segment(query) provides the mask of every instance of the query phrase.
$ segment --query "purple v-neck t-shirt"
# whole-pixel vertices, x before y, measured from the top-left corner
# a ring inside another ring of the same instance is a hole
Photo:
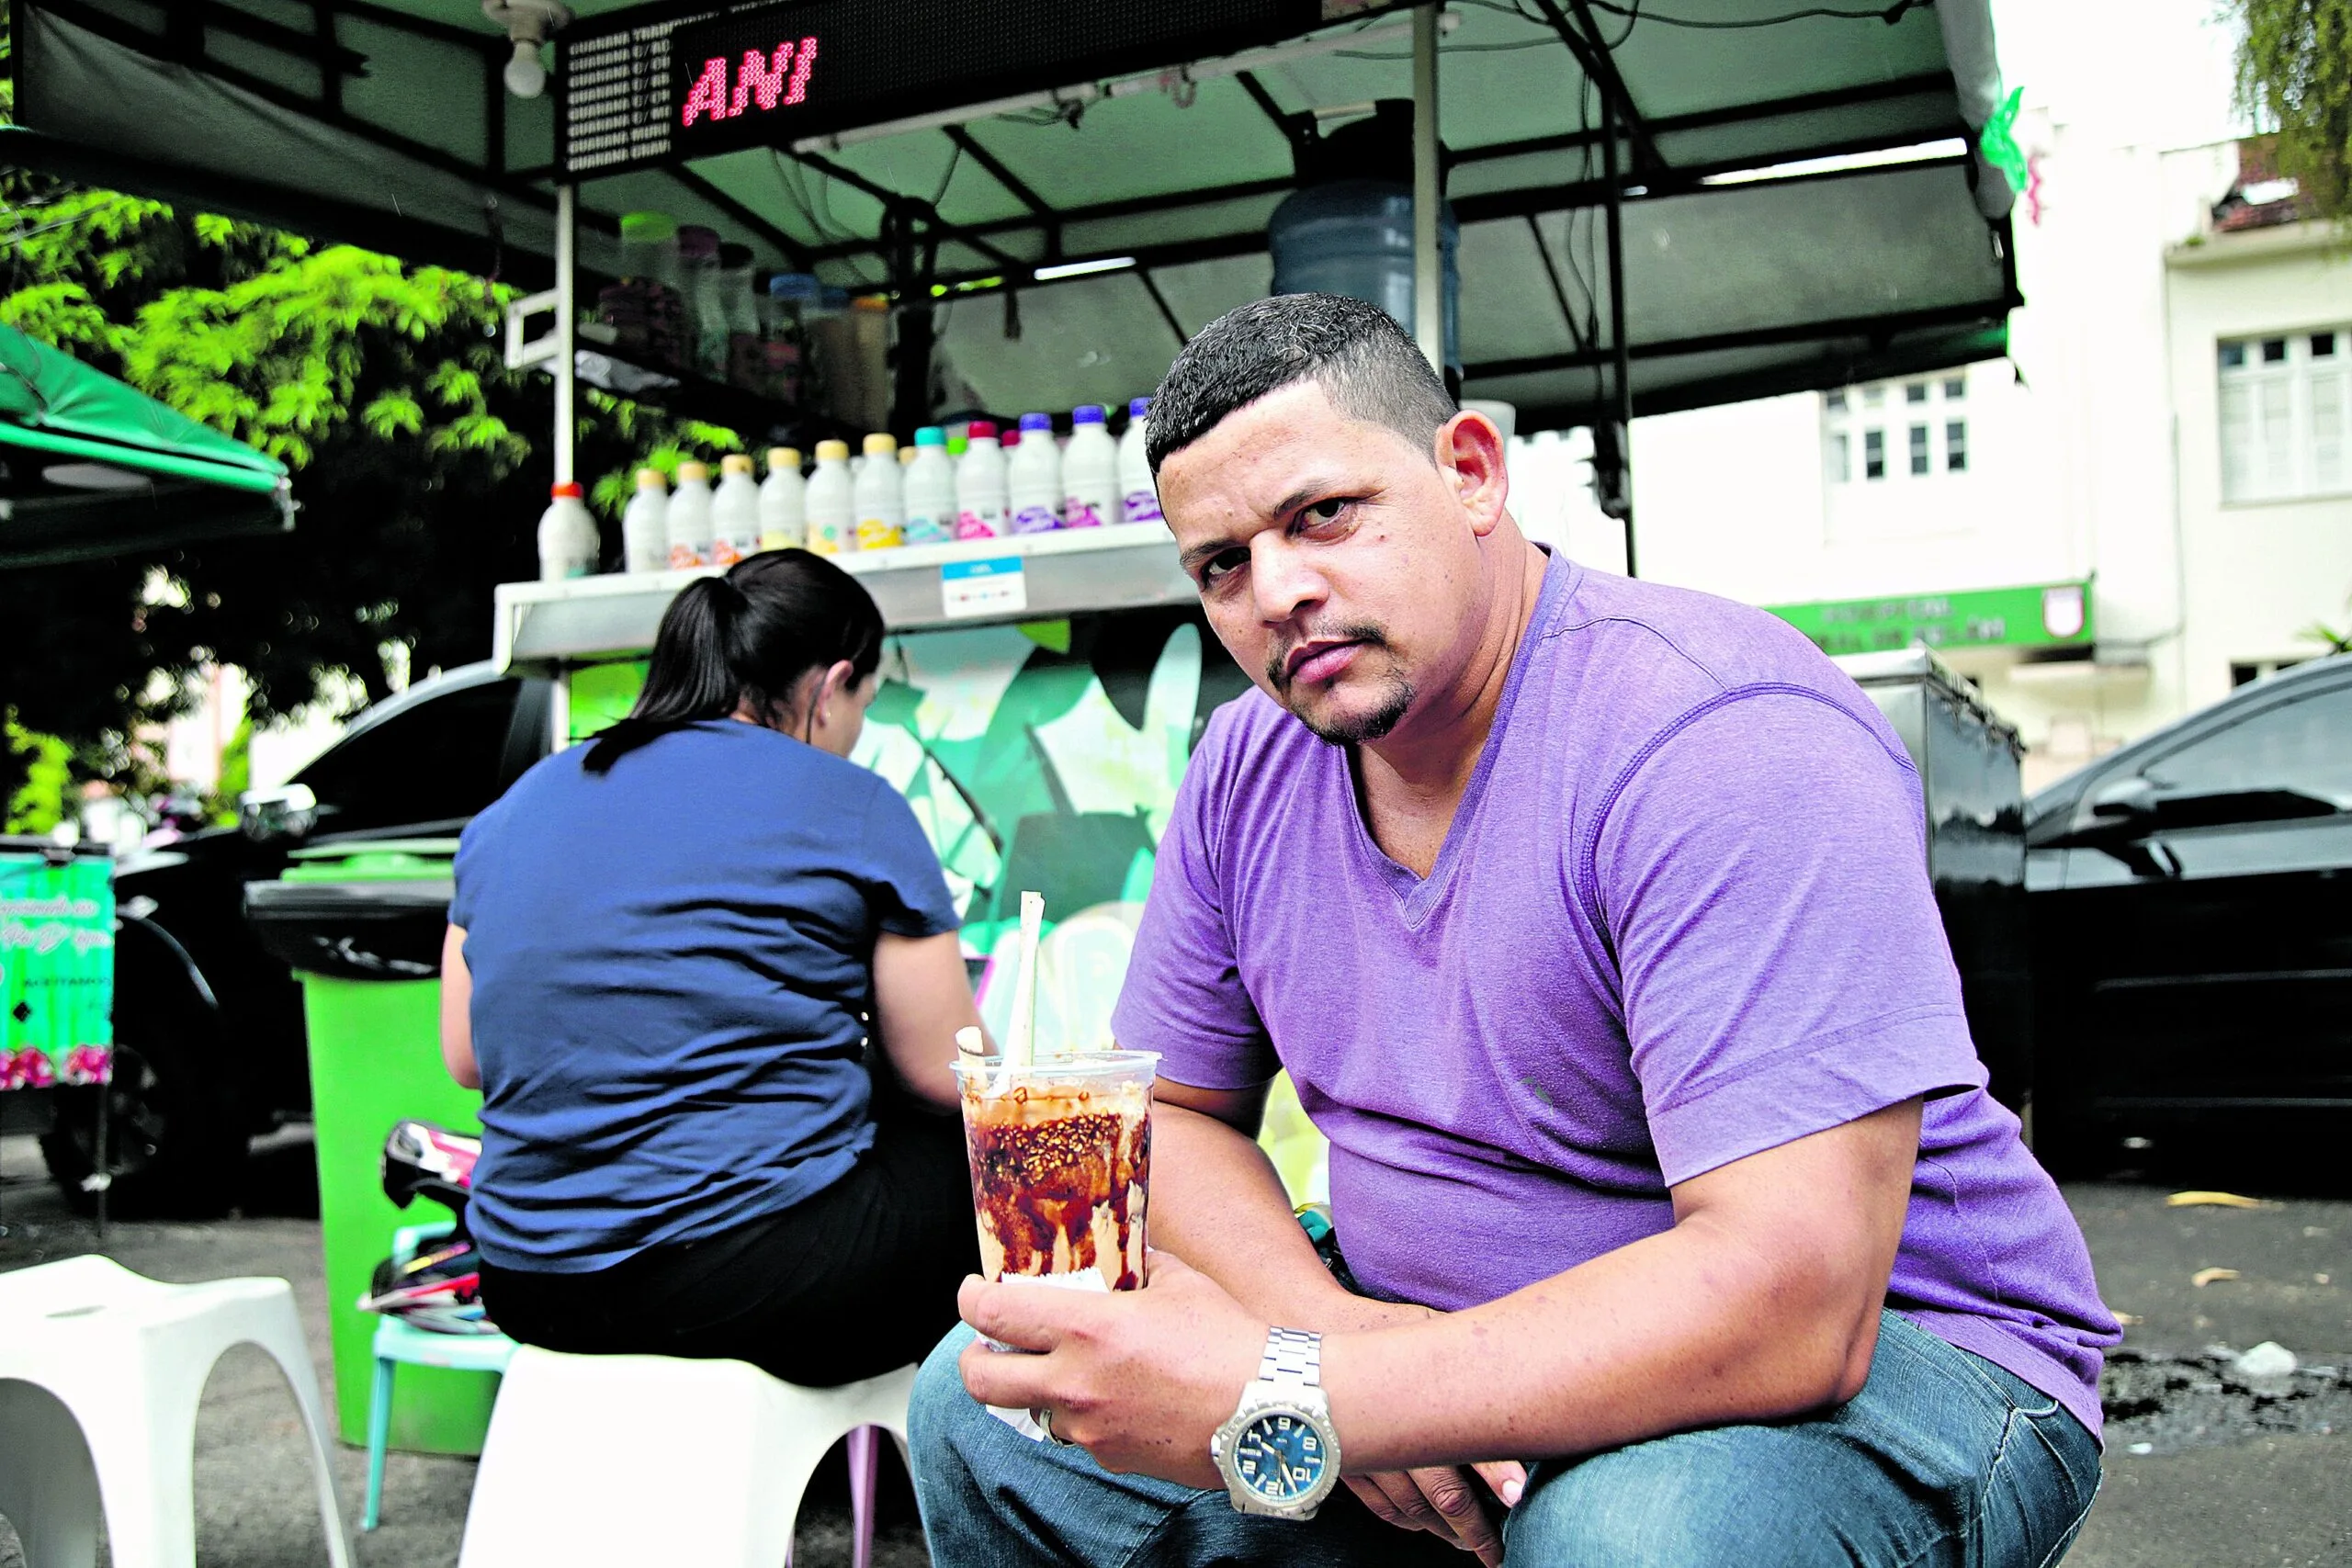
[[[1985,1084],[1926,871],[1919,783],[1899,739],[1867,697],[1802,636],[1767,614],[1712,597],[1592,571],[1555,555],[1482,753],[1430,877],[1420,879],[1378,849],[1357,807],[1350,758],[1255,691],[1217,711],[1191,762],[1166,835],[1114,1029],[1122,1045],[1161,1052],[1168,1079],[1211,1089],[1257,1086],[1285,1067],[1330,1147],[1331,1206],[1352,1269],[1371,1291],[1450,1311],[1482,1303],[1672,1226],[1672,1185],[1916,1096],[1929,1097],[1889,1304],[1928,1330],[2012,1371],[2100,1431],[2097,1375],[2120,1328],[2098,1297],[2080,1229]]]

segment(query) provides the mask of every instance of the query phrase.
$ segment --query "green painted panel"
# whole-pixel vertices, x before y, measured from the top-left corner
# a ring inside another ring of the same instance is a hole
[[[1826,652],[1838,654],[1893,649],[1920,645],[1934,649],[1987,646],[2036,647],[2089,646],[2095,639],[2089,582],[2076,582],[1775,606],[1767,609],[1797,627]]]

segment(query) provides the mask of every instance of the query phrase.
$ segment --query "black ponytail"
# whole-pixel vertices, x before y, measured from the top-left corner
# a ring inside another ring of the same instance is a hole
[[[695,722],[729,716],[747,705],[762,715],[774,715],[806,674],[847,660],[859,682],[870,677],[880,662],[885,626],[877,607],[857,580],[820,556],[797,548],[765,552],[745,558],[721,576],[697,580],[682,590],[662,617],[644,686],[628,716],[598,734],[583,763],[590,773],[605,773],[626,753],[668,732]]]

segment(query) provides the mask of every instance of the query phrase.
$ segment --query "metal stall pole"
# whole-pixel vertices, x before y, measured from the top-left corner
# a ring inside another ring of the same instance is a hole
[[[1442,381],[1445,375],[1442,257],[1440,252],[1440,209],[1442,201],[1437,99],[1437,55],[1440,6],[1424,4],[1415,8],[1412,20],[1414,262],[1414,334],[1418,344]]]
[[[106,1077],[98,1084],[93,1157],[93,1177],[96,1240],[102,1248],[107,1241],[109,1196],[112,1176],[108,1156],[110,1105],[113,1068],[111,1057]]]
[[[555,327],[553,478],[556,483],[571,482],[574,477],[576,364],[576,187],[568,182],[557,186],[555,247]]]
[[[1624,294],[1624,261],[1622,220],[1622,186],[1618,152],[1618,124],[1613,97],[1602,92],[1602,141],[1606,190],[1606,240],[1613,359],[1613,398],[1618,447],[1626,576],[1638,577],[1631,457],[1632,399]]]

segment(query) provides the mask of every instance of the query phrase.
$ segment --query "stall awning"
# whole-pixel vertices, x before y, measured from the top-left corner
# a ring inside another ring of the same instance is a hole
[[[293,515],[285,466],[24,333],[0,326],[0,568],[96,558],[185,541],[288,529]]]
[[[1865,379],[2000,354],[2017,293],[2008,253],[2007,186],[1972,149],[2001,94],[1986,0],[1856,0],[1818,7],[1771,0],[1453,0],[1438,85],[1449,195],[1461,218],[1462,343],[1469,393],[1518,402],[1525,429],[1584,423],[1605,410],[1611,304],[1600,236],[1610,151],[1620,168],[1633,407],[1645,413]],[[985,406],[1004,410],[1123,398],[1148,389],[1186,333],[1269,287],[1266,220],[1295,182],[1297,141],[1357,105],[1410,95],[1403,12],[1374,0],[1328,0],[1313,16],[1345,17],[1278,42],[1239,38],[1217,68],[1125,75],[967,118],[949,111],[1004,96],[1007,82],[977,76],[912,120],[800,137],[782,117],[770,144],[581,179],[582,265],[609,272],[621,213],[655,209],[752,243],[765,263],[940,302],[940,355]],[[511,48],[473,0],[17,0],[17,130],[0,139],[0,157],[534,284],[547,277],[557,165],[556,96],[519,100],[500,85]],[[923,0],[889,8],[904,28],[998,27],[990,8]],[[573,0],[576,30],[607,27],[623,12],[677,17],[741,6]],[[1062,265],[1125,260],[1116,269],[1062,276]]]

